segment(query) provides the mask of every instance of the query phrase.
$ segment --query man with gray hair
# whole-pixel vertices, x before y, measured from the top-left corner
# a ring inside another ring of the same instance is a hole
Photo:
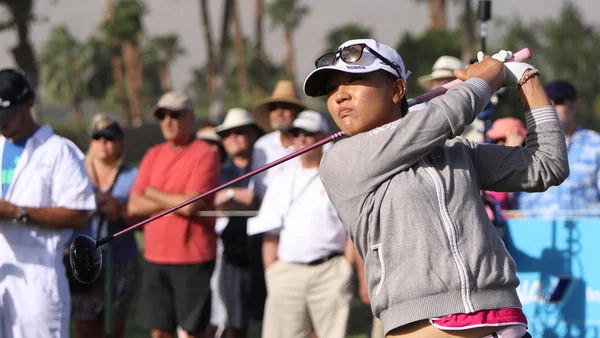
[[[144,261],[140,302],[138,306],[137,322],[141,326],[152,330],[152,337],[174,337],[177,325],[181,327],[188,337],[203,337],[209,321],[211,304],[210,291],[210,280],[214,267],[216,248],[215,220],[211,217],[198,217],[199,210],[214,210],[214,197],[209,196],[177,210],[144,226]],[[153,114],[159,122],[162,133],[166,141],[149,149],[142,160],[136,180],[132,188],[129,201],[129,210],[132,214],[148,217],[173,207],[214,188],[218,185],[220,172],[220,158],[208,143],[196,138],[193,131],[194,113],[191,102],[185,93],[174,91],[163,94],[153,109]]]

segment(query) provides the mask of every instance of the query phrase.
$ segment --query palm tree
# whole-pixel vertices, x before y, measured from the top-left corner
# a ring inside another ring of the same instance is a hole
[[[209,102],[213,102],[215,98],[215,75],[216,70],[215,59],[212,30],[210,21],[210,17],[207,4],[207,0],[200,0],[200,4],[202,21],[203,30],[205,41],[205,48],[207,55],[207,59],[205,68],[206,70],[208,93],[208,98]]]
[[[56,26],[51,30],[49,39],[43,47],[40,55],[41,75],[43,80],[45,93],[50,98],[58,102],[65,103],[69,103],[72,107],[73,117],[75,121],[81,121],[83,113],[82,114],[81,104],[88,94],[87,87],[94,73],[94,63],[90,62],[93,56],[89,54],[90,50],[85,48],[73,37],[65,26]]]
[[[264,72],[263,49],[263,6],[264,0],[255,0],[255,46],[254,51],[256,63],[256,69],[255,78],[256,84],[264,90],[266,89],[264,82]]]
[[[446,0],[415,0],[418,2],[428,2],[429,8],[429,29],[446,29]]]
[[[474,17],[472,8],[470,0],[463,0],[464,9],[461,22],[461,57],[464,62],[467,63],[474,57],[474,55],[476,44],[474,28]]]
[[[226,87],[225,76],[229,43],[229,28],[233,4],[233,0],[225,0],[221,32],[221,36],[219,50],[219,57],[214,79],[215,92],[215,96],[210,106],[210,119],[214,122],[219,122],[223,114],[223,110],[226,91]]]
[[[111,56],[112,79],[113,78],[115,89],[115,96],[118,103],[123,123],[129,125],[131,122],[131,116],[129,112],[129,106],[125,95],[124,70],[123,61],[121,57],[121,48],[120,43],[115,36],[110,36],[108,37]],[[110,25],[114,19],[114,4],[113,0],[107,0],[106,10],[104,20],[104,25]]]
[[[125,74],[127,85],[127,92],[129,99],[129,103],[133,113],[133,118],[132,122],[134,126],[138,127],[142,124],[144,107],[142,86],[143,76],[143,69],[141,59],[141,53],[140,40],[143,30],[142,21],[141,17],[145,12],[144,6],[137,0],[121,0],[115,6],[113,20],[105,24],[106,31],[110,37],[114,38],[121,43],[122,58],[124,62]]]
[[[166,35],[156,36],[152,38],[150,42],[153,49],[155,49],[158,56],[159,65],[160,83],[163,92],[171,91],[171,81],[169,68],[172,63],[179,55],[183,55],[186,51],[179,44],[178,36],[175,34],[168,34]]]
[[[11,49],[15,63],[26,72],[29,83],[36,90],[38,83],[38,71],[35,54],[31,43],[29,39],[29,29],[30,25],[35,19],[33,12],[33,0],[0,0],[0,4],[6,6],[11,16],[10,18],[0,23],[0,31],[8,29],[17,28],[18,44]]]
[[[309,12],[309,8],[306,6],[302,6],[297,4],[296,0],[275,0],[270,4],[268,6],[268,13],[272,22],[273,27],[282,26],[284,33],[285,48],[286,54],[286,69],[291,80],[295,79],[293,44],[293,32],[299,25],[302,18]]]
[[[234,43],[237,65],[237,70],[239,85],[239,95],[242,101],[245,102],[249,100],[249,92],[245,56],[243,36],[241,29],[241,25],[238,10],[238,5],[237,1],[233,0],[230,14],[233,31]]]

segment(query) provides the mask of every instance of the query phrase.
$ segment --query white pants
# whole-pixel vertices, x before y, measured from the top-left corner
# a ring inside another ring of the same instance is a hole
[[[69,288],[62,260],[51,257],[39,257],[32,249],[27,263],[0,262],[0,338],[69,338],[70,297]]]

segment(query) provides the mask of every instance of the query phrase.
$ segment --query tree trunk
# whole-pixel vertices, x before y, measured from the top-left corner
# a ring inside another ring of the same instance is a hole
[[[215,99],[215,75],[216,70],[214,52],[214,48],[212,32],[210,20],[210,16],[208,10],[207,4],[207,0],[200,0],[201,13],[203,29],[205,40],[205,48],[207,55],[207,59],[205,68],[206,72],[206,77],[208,89],[208,98],[209,104],[212,104]]]
[[[168,64],[169,66],[169,64],[168,60],[164,57],[160,57],[159,60],[159,72],[160,82],[161,88],[163,92],[167,92],[171,90],[171,81]]]
[[[121,57],[117,56],[113,56],[111,62],[113,79],[115,87],[115,94],[117,102],[120,108],[120,113],[122,120],[125,125],[131,125],[131,115],[129,112],[129,106],[127,101],[125,97],[125,86],[123,70],[123,61]]]
[[[29,38],[29,25],[33,17],[33,0],[20,0],[18,1],[3,1],[8,7],[15,22],[17,30],[18,40],[17,45],[11,49],[14,61],[20,68],[26,72],[26,76],[30,85],[34,91],[37,90],[39,77],[35,54]],[[41,110],[34,109],[35,118],[39,121],[42,121]]]
[[[295,81],[294,58],[293,48],[292,31],[291,29],[284,28],[284,35],[286,55],[286,67],[289,78],[293,81]]]
[[[255,59],[256,65],[255,72],[255,80],[257,85],[267,91],[266,85],[264,82],[264,70],[263,47],[263,0],[255,0]]]
[[[211,102],[210,109],[210,117],[212,121],[216,123],[220,122],[223,114],[223,109],[226,89],[224,75],[226,68],[228,51],[229,41],[229,32],[228,28],[230,23],[231,11],[233,0],[225,0],[220,45],[219,52],[218,65],[215,78],[215,98],[213,102]]]
[[[125,75],[127,83],[127,92],[129,100],[129,105],[131,108],[133,117],[132,120],[132,124],[135,128],[141,126],[143,119],[143,106],[142,99],[141,76],[141,61],[139,47],[139,43],[137,42],[125,41],[122,46],[123,54],[123,59],[125,63]]]
[[[76,98],[73,102],[72,107],[73,117],[75,122],[81,122],[82,120],[83,112],[82,114],[81,101],[79,98]]]
[[[231,17],[231,22],[233,26],[234,44],[237,62],[239,93],[242,102],[246,102],[249,101],[249,91],[247,77],[247,71],[246,66],[244,46],[239,15],[238,2],[233,0],[231,11],[230,13]]]
[[[461,28],[461,58],[467,65],[471,59],[474,58],[474,51],[476,43],[474,30],[473,13],[470,0],[464,0],[464,17],[462,21]]]
[[[446,29],[446,11],[445,0],[429,0],[430,14],[430,28],[435,29]]]
[[[123,71],[123,59],[118,55],[113,55],[111,59],[112,75],[115,88],[115,94],[117,102],[119,106],[122,122],[126,125],[131,125],[131,115],[129,112],[129,107],[125,95],[125,87]],[[114,14],[114,4],[113,0],[107,0],[105,14],[104,18],[105,22],[109,22],[113,20]],[[114,37],[109,39],[109,44],[112,51],[119,49],[121,49],[117,40]]]

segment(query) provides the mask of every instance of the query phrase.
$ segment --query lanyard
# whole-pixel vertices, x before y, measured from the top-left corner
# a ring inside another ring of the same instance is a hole
[[[295,183],[296,177],[293,178],[291,189],[290,197],[290,201],[287,209],[282,215],[281,224],[283,228],[284,224],[284,220],[292,208],[293,204],[306,192],[312,182],[318,177],[319,173],[317,171],[317,173],[313,175],[296,195],[294,197]]]

